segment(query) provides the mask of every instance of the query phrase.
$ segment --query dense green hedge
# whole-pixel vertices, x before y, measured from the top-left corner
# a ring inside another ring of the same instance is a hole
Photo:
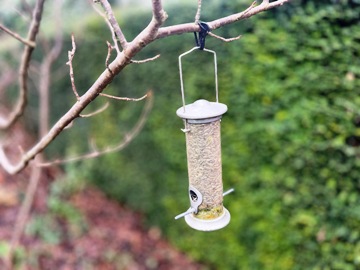
[[[174,113],[181,103],[177,56],[194,46],[192,34],[160,40],[149,46],[140,57],[147,57],[161,53],[161,59],[144,65],[132,65],[125,70],[107,91],[111,93],[126,96],[141,96],[149,87],[155,91],[155,105],[144,130],[124,152],[109,155],[94,161],[87,161],[75,167],[110,195],[144,212],[149,225],[158,225],[172,242],[196,259],[220,269],[360,269],[360,158],[360,108],[360,58],[359,1],[298,1],[215,32],[225,36],[244,35],[240,41],[228,44],[208,37],[207,48],[217,51],[219,64],[220,101],[227,104],[229,109],[222,122],[223,175],[225,188],[234,187],[237,191],[223,201],[233,216],[230,225],[221,231],[205,233],[192,230],[182,220],[174,221],[174,216],[188,208],[185,139],[181,130],[182,122]],[[120,139],[133,124],[141,110],[142,103],[112,102],[111,108],[91,123],[85,123],[104,144]],[[212,58],[198,51],[185,59],[184,74],[188,103],[202,97],[212,99],[213,93]],[[77,82],[85,88],[102,65],[106,52],[92,48],[95,38],[89,35],[82,40],[83,55],[79,52],[77,62],[94,67],[77,75]],[[203,20],[210,20],[243,8],[242,0],[205,7]],[[187,22],[193,19],[194,8],[181,6],[168,10],[170,22]],[[149,14],[130,17],[124,22],[129,38],[148,22]],[[91,31],[97,31],[96,40],[105,32],[100,20],[92,24]],[[73,135],[72,140],[82,147],[83,136]],[[84,57],[91,54],[91,59]]]

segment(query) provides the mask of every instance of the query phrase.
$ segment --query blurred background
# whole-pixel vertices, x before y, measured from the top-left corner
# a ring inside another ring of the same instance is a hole
[[[181,105],[178,56],[195,46],[193,33],[157,40],[140,53],[137,60],[162,54],[158,60],[141,65],[133,64],[127,67],[104,92],[117,96],[140,97],[152,88],[154,96],[154,105],[144,129],[125,150],[98,158],[64,166],[60,184],[56,181],[52,183],[54,195],[59,189],[66,193],[83,186],[96,186],[109,197],[142,214],[145,228],[159,228],[164,238],[194,261],[209,269],[283,270],[288,269],[360,269],[360,263],[360,46],[360,0],[292,0],[292,2],[213,32],[226,38],[242,35],[240,40],[228,44],[208,36],[205,47],[216,51],[218,59],[219,100],[229,107],[222,121],[222,152],[224,189],[235,188],[235,193],[224,198],[224,204],[231,214],[231,223],[223,230],[207,233],[193,230],[182,220],[175,221],[173,217],[189,208],[185,139],[182,120],[174,113]],[[111,35],[102,18],[85,2],[64,1],[62,12],[64,35],[63,53],[55,64],[51,87],[51,122],[55,122],[75,101],[68,76],[67,51],[71,49],[71,32],[76,37],[77,50],[73,63],[78,94],[84,93],[103,70],[107,51],[106,40],[111,41]],[[103,113],[90,119],[81,119],[46,150],[46,156],[52,159],[86,151],[88,133],[95,139],[99,146],[113,145],[124,137],[140,116],[144,102],[125,102],[110,100],[111,106]],[[198,51],[184,58],[183,70],[187,104],[202,98],[214,101],[213,57]],[[150,22],[151,14],[148,1],[112,1],[116,16],[129,41]],[[246,9],[252,1],[239,0],[227,1],[212,0],[203,2],[201,21],[209,21]],[[198,1],[166,1],[164,5],[169,17],[165,25],[193,22]],[[18,44],[1,34],[0,61],[16,61],[14,55],[9,53]],[[28,130],[35,132],[37,112],[36,90],[32,92],[26,123]],[[0,11],[1,21],[19,30],[27,22],[17,19],[11,7]],[[53,11],[49,2],[42,27],[43,34],[51,39],[56,26],[51,19]],[[103,105],[107,100],[99,97],[90,107],[89,111]],[[5,99],[13,100],[15,91],[7,91]],[[43,54],[40,48],[35,53],[35,59]],[[11,6],[16,5],[11,1],[3,1]]]

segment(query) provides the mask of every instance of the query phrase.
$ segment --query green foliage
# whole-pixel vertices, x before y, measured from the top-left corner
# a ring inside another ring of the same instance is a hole
[[[227,196],[224,202],[232,215],[231,225],[220,231],[210,233],[194,232],[182,221],[174,221],[173,217],[188,208],[185,138],[180,129],[184,125],[174,112],[181,106],[177,56],[194,46],[192,34],[155,41],[139,57],[151,57],[161,52],[161,58],[145,65],[132,65],[126,68],[106,91],[112,94],[135,97],[143,95],[148,88],[154,89],[155,103],[149,119],[142,133],[121,153],[112,154],[94,161],[87,161],[76,167],[111,196],[144,212],[149,223],[159,225],[171,241],[196,259],[219,269],[275,269],[358,269],[360,262],[359,228],[360,224],[360,160],[360,101],[359,94],[360,80],[360,33],[358,29],[358,16],[360,9],[358,1],[296,1],[291,5],[285,5],[275,11],[270,11],[244,22],[216,31],[224,36],[244,35],[240,41],[229,44],[208,38],[207,47],[218,52],[220,101],[228,105],[229,110],[222,122],[223,178],[225,187],[235,187],[235,194]],[[122,139],[138,118],[143,103],[112,102],[105,114],[79,126],[89,128],[101,146]],[[204,58],[198,52],[184,58],[184,73],[187,102],[202,98],[213,99],[212,55]],[[94,68],[81,70],[76,76],[78,88],[86,89],[102,66],[107,51],[87,46],[106,32],[106,26],[100,29],[97,22],[92,24],[85,39],[81,41],[83,52],[76,56],[78,63],[88,63]],[[228,14],[244,6],[244,1],[238,0],[207,7],[203,14],[209,20]],[[125,20],[126,35],[132,38],[150,19],[150,14],[133,16]],[[170,23],[185,22],[193,19],[194,9],[182,6],[168,10]],[[69,137],[77,146],[66,151],[84,150],[86,142],[76,134]]]
[[[73,238],[81,236],[85,230],[87,225],[85,220],[81,213],[68,201],[72,194],[82,188],[84,183],[78,178],[73,177],[70,169],[68,175],[65,179],[59,179],[50,186],[50,192],[47,201],[48,210],[45,214],[41,213],[33,216],[25,229],[27,234],[39,237],[43,241],[50,244],[58,244],[66,240],[66,237]],[[67,232],[65,236],[63,227],[66,223]]]
[[[24,269],[24,268],[26,264],[26,252],[24,248],[20,246],[19,246],[15,248],[13,252],[13,260],[14,258],[13,265],[13,269],[17,270],[18,269]],[[8,259],[8,254],[10,250],[10,243],[7,241],[2,241],[4,240],[0,241],[0,260],[4,262]]]

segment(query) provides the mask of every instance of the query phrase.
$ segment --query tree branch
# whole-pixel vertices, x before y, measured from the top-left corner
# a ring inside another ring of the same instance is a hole
[[[256,1],[252,3],[252,4],[247,10],[222,18],[208,22],[207,23],[212,31],[219,28],[250,17],[261,12],[280,6],[292,0],[278,0],[267,4],[267,1],[263,1],[261,5],[255,6]],[[165,27],[160,28],[156,37],[156,39],[163,38],[174,35],[178,35],[186,33],[199,32],[201,28],[197,24],[191,23],[182,24]]]
[[[161,0],[152,0],[152,13],[153,15],[152,19],[146,28],[130,43],[128,47],[125,51],[125,56],[127,63],[131,63],[131,59],[146,46],[156,39],[158,34],[159,29],[163,23],[164,23],[168,16],[164,10],[163,11]]]
[[[160,54],[157,55],[153,57],[141,60],[133,60],[132,58],[131,63],[139,64],[142,64],[150,62],[155,60],[159,58],[160,56]]]
[[[92,112],[87,114],[80,114],[79,116],[82,118],[88,118],[96,115],[101,113],[106,110],[109,106],[109,102],[108,102],[104,104],[105,105],[95,111]]]
[[[169,26],[160,28],[168,16],[162,8],[161,0],[152,0],[152,19],[146,28],[131,42],[127,44],[126,49],[119,53],[116,57],[96,80],[93,84],[78,100],[55,124],[46,135],[41,138],[40,141],[27,151],[19,158],[18,162],[13,165],[8,159],[4,150],[4,146],[0,145],[0,163],[8,173],[16,173],[22,170],[34,157],[45,149],[75,118],[79,117],[80,113],[104,90],[106,86],[110,84],[116,75],[120,73],[127,65],[131,63],[131,59],[146,46],[155,40],[173,35],[197,31],[200,31],[199,26],[192,23]],[[209,22],[209,26],[213,30],[221,27],[252,16],[263,11],[282,5],[291,0],[278,0],[270,3],[265,0],[258,6],[252,5],[245,11]],[[39,3],[45,0],[38,0]]]
[[[155,25],[157,28],[161,26],[163,22],[167,19],[168,15],[166,13],[163,9],[162,5],[162,1],[160,0],[152,0],[152,6],[153,18],[155,19],[156,25]]]
[[[35,164],[40,167],[45,167],[78,161],[95,158],[103,155],[119,151],[126,147],[139,133],[142,129],[147,119],[152,107],[153,103],[153,95],[151,90],[145,96],[147,97],[147,101],[145,105],[141,115],[137,122],[130,132],[126,134],[124,138],[120,142],[114,146],[109,146],[104,149],[100,150],[96,149],[93,142],[92,150],[88,153],[81,155],[68,158],[64,159],[59,159],[52,161]]]
[[[106,69],[107,67],[110,72],[112,71],[109,69],[109,62],[111,55],[111,53],[114,47],[107,41],[108,51],[107,57],[106,58],[105,63]]]
[[[28,87],[27,83],[28,75],[28,71],[29,65],[34,48],[33,46],[25,45],[21,61],[19,72],[19,76],[20,92],[18,100],[16,105],[13,111],[9,115],[8,119],[0,118],[0,129],[7,129],[15,123],[19,117],[23,115],[27,102],[27,97]],[[27,40],[31,42],[35,42],[38,33],[42,15],[45,0],[38,0],[35,7],[31,24],[28,33]]]
[[[107,16],[107,20],[108,20],[110,24],[112,29],[121,45],[123,49],[126,49],[128,43],[113,13],[112,8],[108,1],[106,0],[99,0],[99,1],[103,7]]]
[[[198,0],[198,6],[197,11],[195,17],[195,22],[197,25],[200,20],[201,12],[202,0]]]
[[[241,35],[235,37],[229,38],[225,38],[215,34],[211,32],[210,32],[207,34],[215,38],[216,38],[225,42],[231,42],[237,40],[238,40],[243,36]]]
[[[77,91],[75,83],[73,68],[72,62],[76,51],[76,45],[73,33],[71,37],[72,41],[72,50],[70,51],[68,51],[68,57],[69,61],[65,64],[69,65],[70,78],[73,91],[76,98],[78,101],[80,98],[80,97]]]
[[[30,47],[35,48],[36,44],[35,42],[22,38],[20,35],[12,31],[6,27],[4,25],[0,24],[0,29],[7,33],[8,34],[21,42]]]
[[[113,41],[114,42],[114,46],[113,46],[116,50],[118,54],[121,53],[121,52],[118,45],[118,39],[116,34],[115,33],[114,29],[108,19],[107,16],[94,5],[92,5],[93,9],[101,16],[103,17],[109,28],[111,32]],[[125,41],[127,45],[127,41],[125,39]]]
[[[102,96],[117,100],[128,101],[140,101],[148,97],[149,96],[151,96],[151,92],[149,92],[143,96],[139,98],[135,98],[121,97],[111,95],[107,94],[101,93],[98,95]]]

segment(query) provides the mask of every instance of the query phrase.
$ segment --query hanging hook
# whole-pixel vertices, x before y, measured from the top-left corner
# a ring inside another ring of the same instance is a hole
[[[198,26],[199,24],[200,29],[200,33],[194,32],[196,46],[199,47],[200,50],[203,50],[205,47],[205,39],[207,35],[211,30],[208,24],[204,22],[199,21]]]

